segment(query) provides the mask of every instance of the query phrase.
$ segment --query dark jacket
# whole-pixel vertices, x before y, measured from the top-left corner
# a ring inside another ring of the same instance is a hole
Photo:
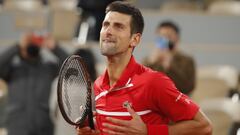
[[[195,63],[193,58],[187,55],[180,52],[176,52],[173,56],[173,60],[171,62],[170,66],[168,70],[164,70],[162,65],[157,63],[150,63],[146,60],[142,63],[145,63],[143,64],[157,71],[165,72],[173,81],[178,89],[179,90],[183,93],[188,95],[192,94],[190,93],[195,89],[196,75]]]
[[[52,82],[58,73],[60,64],[63,62],[67,55],[60,47],[56,47],[53,53],[59,58],[59,62],[55,62],[47,59],[47,58],[40,55],[37,61],[30,61],[23,59],[19,56],[19,46],[13,46],[4,53],[0,55],[0,77],[4,79],[8,84],[8,97],[6,111],[7,116],[6,120],[6,124],[8,131],[8,135],[28,135],[32,134],[37,135],[52,135],[53,131],[53,125],[50,119],[49,114],[49,96]]]

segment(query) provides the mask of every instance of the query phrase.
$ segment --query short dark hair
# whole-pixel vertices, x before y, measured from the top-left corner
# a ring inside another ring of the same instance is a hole
[[[159,24],[157,28],[158,29],[162,28],[163,27],[170,27],[171,28],[176,32],[179,37],[180,35],[180,30],[177,24],[171,21],[166,21],[159,23]]]
[[[131,25],[130,23],[131,30],[131,34],[140,33],[142,34],[144,27],[144,20],[142,15],[139,9],[130,4],[130,3],[122,1],[116,1],[111,3],[107,6],[106,10],[106,14],[107,13],[111,11],[115,11],[121,13],[126,14],[131,16]]]

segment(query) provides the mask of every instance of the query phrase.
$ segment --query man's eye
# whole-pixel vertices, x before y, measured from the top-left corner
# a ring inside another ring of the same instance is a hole
[[[125,27],[123,25],[117,24],[115,27],[118,29],[123,29]]]
[[[102,26],[105,27],[109,26],[109,23],[103,23]]]

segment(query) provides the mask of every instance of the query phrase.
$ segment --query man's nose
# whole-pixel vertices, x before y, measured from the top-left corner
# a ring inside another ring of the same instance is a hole
[[[108,35],[112,35],[112,28],[109,26],[110,27],[106,28],[106,34]]]

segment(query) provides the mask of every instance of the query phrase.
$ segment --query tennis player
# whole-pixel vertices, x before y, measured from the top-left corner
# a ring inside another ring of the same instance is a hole
[[[154,71],[136,62],[132,53],[139,43],[143,32],[144,22],[141,12],[136,8],[129,4],[124,2],[114,2],[107,6],[105,19],[102,24],[102,28],[100,34],[100,46],[101,54],[107,57],[107,70],[95,81],[94,85],[96,109],[96,130],[93,130],[88,127],[78,128],[77,127],[78,135],[152,135],[211,135],[212,129],[210,122],[195,103],[185,95],[178,91],[173,82],[163,73]]]

